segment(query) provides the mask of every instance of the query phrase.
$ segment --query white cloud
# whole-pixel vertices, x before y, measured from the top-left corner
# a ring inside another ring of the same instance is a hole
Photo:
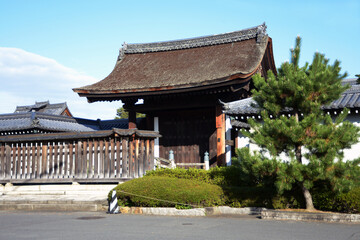
[[[0,47],[0,114],[13,112],[17,106],[34,104],[37,101],[49,101],[53,103],[67,102],[70,110],[74,116],[78,117],[94,119],[100,118],[103,119],[110,119],[114,118],[117,108],[121,105],[121,101],[115,102],[103,102],[88,104],[86,98],[80,97],[72,91],[72,88],[80,87],[86,85],[91,84],[99,80],[81,73],[73,69],[63,66],[54,60],[25,51],[21,49]]]

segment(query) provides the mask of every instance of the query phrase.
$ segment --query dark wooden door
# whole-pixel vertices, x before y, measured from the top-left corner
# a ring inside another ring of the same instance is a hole
[[[208,152],[212,153],[210,146],[214,148],[214,143],[210,144],[211,137],[216,130],[215,119],[215,111],[212,109],[206,109],[204,110],[178,111],[170,111],[162,114],[159,118],[159,129],[162,136],[160,139],[160,157],[168,159],[170,150],[174,150],[175,163],[203,163],[204,153]],[[216,142],[215,144],[215,152],[216,150]]]

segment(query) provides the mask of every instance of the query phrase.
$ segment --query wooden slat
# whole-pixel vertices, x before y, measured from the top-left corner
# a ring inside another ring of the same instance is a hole
[[[63,172],[65,153],[64,144],[65,143],[61,142],[59,148],[58,165],[58,170],[57,174],[58,178],[62,178],[64,177]]]
[[[16,179],[19,179],[20,174],[21,170],[20,171],[21,161],[21,150],[20,143],[18,143],[18,147],[16,148],[15,149],[15,159],[16,165],[15,163],[16,168],[14,168],[15,170],[15,174],[14,174]]]
[[[144,173],[146,173],[146,171],[150,170],[149,167],[150,162],[149,161],[149,153],[150,143],[149,139],[146,139],[145,144],[144,162]]]
[[[53,144],[51,141],[48,147],[49,154],[48,161],[49,174],[48,175],[49,178],[53,178],[54,174],[54,159],[53,148]]]
[[[24,162],[26,163],[26,175],[25,173],[24,178],[30,179],[28,178],[30,178],[31,162],[31,143],[27,143],[26,148],[26,157]]]
[[[41,149],[40,143],[37,143],[36,150],[36,174],[35,178],[40,178],[41,176]]]
[[[83,141],[82,144],[82,148],[81,152],[82,154],[81,162],[81,166],[82,172],[81,170],[81,175],[83,178],[87,178],[87,141]]]
[[[137,138],[135,141],[135,151],[133,163],[134,163],[134,177],[137,178],[139,177],[139,141]]]
[[[104,142],[105,141],[101,140],[99,142],[99,170],[98,168],[99,177],[103,178],[104,174],[103,175],[104,171]]]
[[[115,174],[115,142],[113,137],[110,141],[111,152],[110,155],[110,176],[108,177],[113,178],[114,178]]]
[[[104,166],[104,173],[103,171],[104,175],[104,178],[108,178],[109,176],[110,159],[109,156],[109,141],[105,140],[104,143],[105,141],[105,151],[104,149],[105,153]]]
[[[139,152],[138,161],[139,177],[141,177],[145,174],[144,173],[145,153],[144,148],[145,144],[143,139],[137,141],[139,141]]]
[[[149,167],[150,170],[153,170],[154,168],[154,146],[155,142],[154,139],[151,139],[150,142],[150,147],[149,152],[150,150],[149,156],[150,154],[149,158],[150,162]]]
[[[93,140],[90,140],[88,143],[88,157],[89,155],[88,162],[88,178],[92,178],[94,177],[93,160]]]
[[[74,147],[74,143],[71,141],[66,144],[68,149],[67,148],[66,154],[67,152],[66,157],[64,161],[64,172],[65,170],[64,176],[70,178],[74,178],[75,176],[75,170]]]
[[[5,178],[5,158],[6,160],[5,153],[5,146],[4,144],[0,144],[0,179]]]
[[[129,164],[128,168],[129,172],[129,176],[130,178],[134,178],[134,168],[133,164],[134,158],[134,140],[132,139],[130,140],[129,138],[129,142],[128,159],[128,164]]]
[[[117,139],[116,144],[116,177],[119,178],[120,178],[120,174],[121,158],[121,139]]]
[[[153,153],[154,143],[153,138],[145,138],[134,135],[130,136],[109,136],[106,140],[99,138],[85,139],[80,141],[60,142],[63,140],[45,140],[41,142],[38,140],[14,143],[8,145],[4,142],[0,143],[0,182],[6,179],[20,183],[27,180],[31,182],[36,180],[42,182],[65,182],[73,180],[90,179],[94,181],[101,176],[99,181],[114,181],[114,179],[125,179],[144,176],[146,170],[153,169]]]
[[[36,143],[32,143],[31,150],[31,163],[32,163],[31,167],[31,171],[30,178],[35,178],[36,168]]]
[[[54,161],[54,165],[53,165],[54,167],[53,178],[58,178],[59,176],[58,172],[59,170],[59,148],[58,143],[54,143],[53,152],[54,156],[53,157]]]
[[[11,155],[12,149],[9,145],[5,145],[5,156],[6,154],[5,159],[6,157],[5,163],[6,161],[5,170],[5,179],[10,179],[11,175]]]
[[[98,178],[99,176],[98,172],[99,160],[99,144],[97,140],[95,140],[94,143],[94,178]]]
[[[47,152],[48,146],[44,144],[42,147],[42,161],[41,178],[47,178],[47,157],[48,153]]]
[[[81,178],[81,161],[82,153],[81,155],[82,144],[80,140],[79,142],[75,144],[75,167],[74,165],[75,169],[75,178]]]
[[[129,177],[128,170],[128,137],[127,139],[123,138],[122,141],[122,163],[121,170],[122,168],[122,173],[121,177],[125,178]]]

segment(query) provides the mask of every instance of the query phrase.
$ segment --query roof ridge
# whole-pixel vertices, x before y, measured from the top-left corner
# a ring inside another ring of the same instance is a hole
[[[266,30],[267,26],[266,26],[265,21],[263,24],[258,26],[237,31],[220,34],[199,37],[168,41],[148,43],[140,43],[130,44],[124,43],[122,48],[120,50],[119,56],[119,60],[123,59],[124,54],[131,54],[140,53],[157,52],[184,49],[214,45],[236,42],[246,40],[253,38],[257,38],[257,42],[261,42],[265,36],[267,36]]]

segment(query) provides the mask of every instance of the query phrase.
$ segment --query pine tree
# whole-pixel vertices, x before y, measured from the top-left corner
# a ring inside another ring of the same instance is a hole
[[[306,63],[303,67],[299,67],[300,47],[301,40],[299,36],[296,40],[296,47],[291,50],[291,62],[286,62],[281,65],[277,75],[269,71],[266,79],[257,74],[253,79],[255,87],[252,93],[254,99],[261,110],[262,122],[257,122],[251,118],[248,122],[253,131],[243,133],[264,150],[254,154],[243,154],[243,156],[255,159],[258,165],[260,159],[269,166],[269,160],[275,163],[271,166],[276,166],[276,185],[280,192],[284,190],[290,190],[295,183],[302,189],[306,204],[306,209],[310,210],[314,208],[310,191],[315,181],[325,180],[330,182],[334,190],[344,191],[351,186],[351,167],[357,165],[359,161],[343,162],[343,151],[359,140],[359,128],[345,120],[348,110],[344,109],[342,114],[334,120],[323,112],[321,108],[339,98],[341,94],[349,86],[343,86],[341,82],[347,74],[340,74],[340,61],[335,61],[333,65],[329,65],[323,54],[316,53],[311,64]],[[279,158],[280,153],[284,153],[290,158],[285,162]]]

